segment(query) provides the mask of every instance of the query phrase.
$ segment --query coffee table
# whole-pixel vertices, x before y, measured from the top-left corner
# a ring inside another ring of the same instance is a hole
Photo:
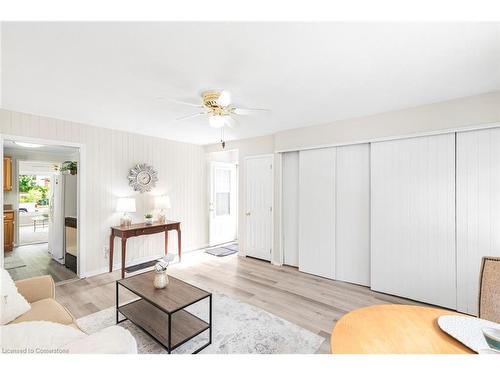
[[[169,275],[169,284],[163,289],[155,289],[153,285],[154,271],[151,271],[116,281],[116,324],[129,320],[146,333],[166,349],[168,353],[205,331],[209,329],[209,337],[208,342],[193,352],[194,354],[199,352],[212,343],[212,294]],[[209,298],[209,317],[208,322],[185,310],[185,308],[206,298]],[[122,305],[119,304],[119,287],[127,289],[139,298]],[[125,319],[119,320],[119,314],[124,315]]]

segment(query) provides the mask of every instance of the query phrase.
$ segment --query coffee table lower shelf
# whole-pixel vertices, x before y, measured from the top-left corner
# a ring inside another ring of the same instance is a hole
[[[145,332],[166,349],[168,353],[210,328],[210,324],[183,309],[170,314],[158,308],[144,299],[139,299],[134,301],[117,307],[117,325],[125,320],[129,320]],[[196,350],[193,354],[197,353],[212,343],[210,338],[209,342]],[[118,321],[119,313],[126,318]]]

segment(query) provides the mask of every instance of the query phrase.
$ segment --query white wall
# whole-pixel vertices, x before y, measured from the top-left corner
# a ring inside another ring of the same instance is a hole
[[[500,91],[416,107],[359,118],[338,121],[328,124],[289,130],[275,134],[275,150],[280,151],[301,149],[322,146],[355,143],[388,137],[401,136],[472,126],[480,124],[492,123],[500,121]]]
[[[172,207],[168,213],[169,219],[181,220],[183,247],[184,251],[205,246],[208,238],[205,212],[206,202],[206,162],[204,150],[199,146],[86,125],[0,109],[0,133],[5,137],[12,135],[41,138],[83,144],[85,148],[85,188],[87,202],[85,223],[87,232],[86,245],[86,273],[105,272],[108,262],[103,249],[109,242],[109,227],[119,223],[120,213],[115,212],[117,197],[135,195],[137,199],[137,213],[132,216],[135,222],[143,221],[143,214],[153,209],[154,195],[167,194],[171,197]],[[138,195],[128,185],[127,175],[129,168],[140,162],[152,164],[158,171],[159,181],[155,190],[151,193]],[[162,234],[130,239],[127,244],[127,261],[161,254],[163,250]],[[171,251],[175,251],[176,245],[175,232],[171,232]],[[115,251],[115,265],[120,263],[120,251]],[[119,247],[117,241],[115,248]]]

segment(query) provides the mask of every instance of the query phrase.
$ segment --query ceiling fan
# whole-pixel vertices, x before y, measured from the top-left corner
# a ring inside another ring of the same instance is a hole
[[[268,109],[246,108],[235,107],[232,103],[232,96],[230,92],[226,90],[209,90],[203,92],[201,95],[201,104],[198,104],[169,99],[171,101],[180,104],[192,106],[200,109],[200,112],[195,113],[178,118],[175,120],[180,121],[198,117],[207,117],[209,125],[214,128],[218,128],[222,129],[226,126],[232,128],[237,127],[239,124],[233,115],[250,115],[255,113],[268,111]]]

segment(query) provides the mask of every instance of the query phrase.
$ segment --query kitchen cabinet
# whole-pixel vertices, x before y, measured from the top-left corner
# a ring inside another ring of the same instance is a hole
[[[3,191],[11,191],[12,189],[12,158],[9,156],[4,156],[3,163]]]

